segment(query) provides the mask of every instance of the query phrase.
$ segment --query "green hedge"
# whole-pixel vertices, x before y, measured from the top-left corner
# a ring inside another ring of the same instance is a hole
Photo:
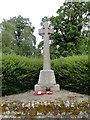
[[[52,61],[52,69],[54,70],[57,83],[60,84],[61,88],[68,90],[77,92],[79,93],[90,94],[90,80],[88,67],[89,65],[88,60],[88,56],[73,56],[71,57],[63,58]]]
[[[43,62],[42,59],[37,59],[27,58],[19,56],[13,55],[3,55],[2,73],[3,74],[2,81],[2,94],[3,96],[6,95],[23,92],[27,91],[34,88],[34,86],[38,81],[40,69],[41,71],[42,69]],[[60,84],[60,85],[62,89],[66,89],[71,91],[75,91],[77,92],[89,94],[89,85],[88,68],[88,56],[74,56],[72,57],[62,58],[54,60],[51,61],[51,65],[53,70],[54,70],[57,83]]]
[[[44,62],[40,59],[35,59],[27,58],[19,56],[13,55],[3,55],[2,71],[3,76],[2,79],[2,95],[7,95],[17,93],[24,92],[34,88],[34,83],[35,85],[38,81],[38,78],[40,69],[42,69],[42,62]]]

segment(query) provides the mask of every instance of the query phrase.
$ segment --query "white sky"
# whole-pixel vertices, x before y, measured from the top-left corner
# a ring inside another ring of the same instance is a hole
[[[37,44],[42,40],[41,36],[38,35],[38,29],[40,29],[41,28],[40,23],[42,18],[45,16],[51,17],[52,15],[54,16],[56,15],[56,11],[58,10],[60,6],[62,6],[65,0],[0,0],[0,22],[1,22],[3,18],[8,19],[11,17],[17,16],[20,15],[25,18],[29,18],[30,20],[30,21],[35,28],[34,34],[36,37]]]

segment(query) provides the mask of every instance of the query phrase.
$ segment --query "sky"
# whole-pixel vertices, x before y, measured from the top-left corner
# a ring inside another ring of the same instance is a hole
[[[52,15],[55,16],[57,15],[56,12],[60,7],[61,6],[62,6],[65,0],[0,0],[0,23],[4,17],[4,19],[10,19],[8,18],[20,15],[25,18],[29,18],[31,23],[33,24],[31,25],[35,27],[34,35],[36,36],[37,45],[42,39],[42,37],[38,35],[38,28],[39,30],[41,28],[40,23],[42,18],[45,16],[51,17]]]

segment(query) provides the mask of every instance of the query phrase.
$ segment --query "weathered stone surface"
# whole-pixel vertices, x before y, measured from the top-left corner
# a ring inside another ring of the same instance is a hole
[[[35,87],[34,90],[37,91],[46,91],[46,87],[48,86],[44,86],[37,84],[33,87]],[[60,87],[57,83],[56,85],[49,86],[51,91],[60,91]]]
[[[34,86],[34,90],[37,91],[41,91],[41,85],[37,84]],[[44,91],[45,91],[45,90],[44,89]]]
[[[49,38],[50,34],[54,32],[51,28],[50,30],[47,22],[45,22],[43,28],[39,30],[39,35],[43,36],[44,38],[44,49],[43,62],[43,70],[50,70],[50,58],[49,45]]]
[[[56,84],[54,73],[54,71],[52,70],[41,70],[40,72],[38,84],[42,84],[44,86],[50,86]]]
[[[41,90],[46,91],[46,87],[49,87],[51,91],[59,91],[60,90],[60,86],[57,84],[56,84],[54,72],[53,70],[41,70],[40,72],[38,84],[36,85],[35,86],[35,91]]]
[[[59,84],[55,84],[57,85],[53,85],[51,88],[51,91],[59,91],[60,89],[60,85]]]
[[[50,29],[49,25],[48,27],[48,22],[45,22],[43,28],[39,30],[39,35],[42,35],[44,38],[44,49],[43,64],[43,70],[40,71],[39,79],[38,84],[35,85],[34,88],[35,91],[40,91],[38,90],[46,91],[46,88],[48,87],[51,89],[49,90],[55,91],[59,91],[60,90],[60,86],[57,84],[56,83],[54,72],[55,71],[51,70],[50,63],[50,59],[49,44],[49,38],[50,34],[54,32],[54,30]]]
[[[61,100],[66,101],[66,100],[70,101],[68,100],[73,100],[79,102],[83,101],[87,101],[90,100],[89,98],[90,96],[84,95],[86,94],[81,94],[77,93],[64,90],[61,89],[61,90],[57,92],[53,92],[53,94],[51,95],[43,95],[42,97],[40,96],[34,96],[34,91],[29,91],[24,93],[13,95],[7,96],[0,98],[0,105],[2,102],[2,100],[7,101],[7,100],[14,101],[14,100],[17,101],[17,100],[22,101],[27,101],[28,103],[29,100],[32,101],[34,100],[39,102],[46,101],[50,101],[55,102],[56,99],[56,101]]]
[[[7,99],[5,96],[2,100],[2,104],[1,102],[0,106],[2,109],[2,115],[0,117],[5,118],[33,118],[51,118],[51,119],[52,120],[52,118],[67,118],[70,120],[70,118],[78,118],[76,119],[82,118],[84,120],[85,117],[85,120],[88,120],[89,117],[90,119],[88,111],[90,102],[88,100],[88,96],[83,95],[81,95],[85,97],[81,99],[85,101],[78,100],[80,101],[77,101],[76,97],[75,99],[71,99],[65,100],[66,99],[61,100],[61,99],[56,99],[56,94],[54,99],[54,95],[53,97],[53,102],[51,99],[52,96],[44,95],[41,97],[42,96],[39,96],[33,97],[37,99],[34,99],[30,100],[32,94],[32,92],[31,95],[29,95],[29,99],[26,98],[26,93],[24,93],[25,96],[20,95],[20,94],[17,95],[7,96]],[[80,97],[80,94],[74,93],[75,97],[76,95]],[[65,96],[65,91],[62,91],[62,95]],[[60,96],[62,98],[60,92],[61,92],[60,90],[58,96]],[[42,100],[42,97],[44,97],[45,98],[43,102]],[[23,97],[24,97],[25,97],[25,101],[24,99],[22,100]],[[53,95],[58,93],[56,92]],[[48,96],[49,97],[49,98],[47,101]],[[27,92],[29,93],[30,94],[30,93],[31,92]],[[40,97],[39,98],[39,99],[36,98]],[[87,101],[86,99],[87,96]]]

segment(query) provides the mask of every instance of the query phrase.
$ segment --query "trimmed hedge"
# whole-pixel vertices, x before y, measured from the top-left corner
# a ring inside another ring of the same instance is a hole
[[[42,69],[42,65],[43,61],[40,59],[35,59],[27,58],[19,56],[13,55],[3,55],[2,73],[3,74],[2,81],[2,94],[3,96],[6,95],[17,93],[24,92],[34,88],[34,85],[38,82],[38,78],[40,69]]]
[[[38,82],[39,74],[40,70],[42,70],[43,62],[43,60],[41,59],[37,59],[29,58],[13,55],[3,55],[2,73],[3,74],[2,81],[2,94],[3,96],[6,95],[14,94],[27,91],[34,88],[34,85]],[[88,67],[88,56],[74,56],[72,57],[62,58],[54,60],[51,61],[51,65],[53,70],[54,70],[57,83],[60,84],[61,88],[66,89],[71,91],[75,91],[81,93],[90,94],[89,91],[89,84]]]
[[[71,56],[73,57],[62,58],[52,61],[52,69],[54,69],[56,80],[59,85],[60,83],[61,88],[71,91],[75,92],[82,93],[90,95],[90,80],[88,66],[89,68],[88,57],[89,56]]]

